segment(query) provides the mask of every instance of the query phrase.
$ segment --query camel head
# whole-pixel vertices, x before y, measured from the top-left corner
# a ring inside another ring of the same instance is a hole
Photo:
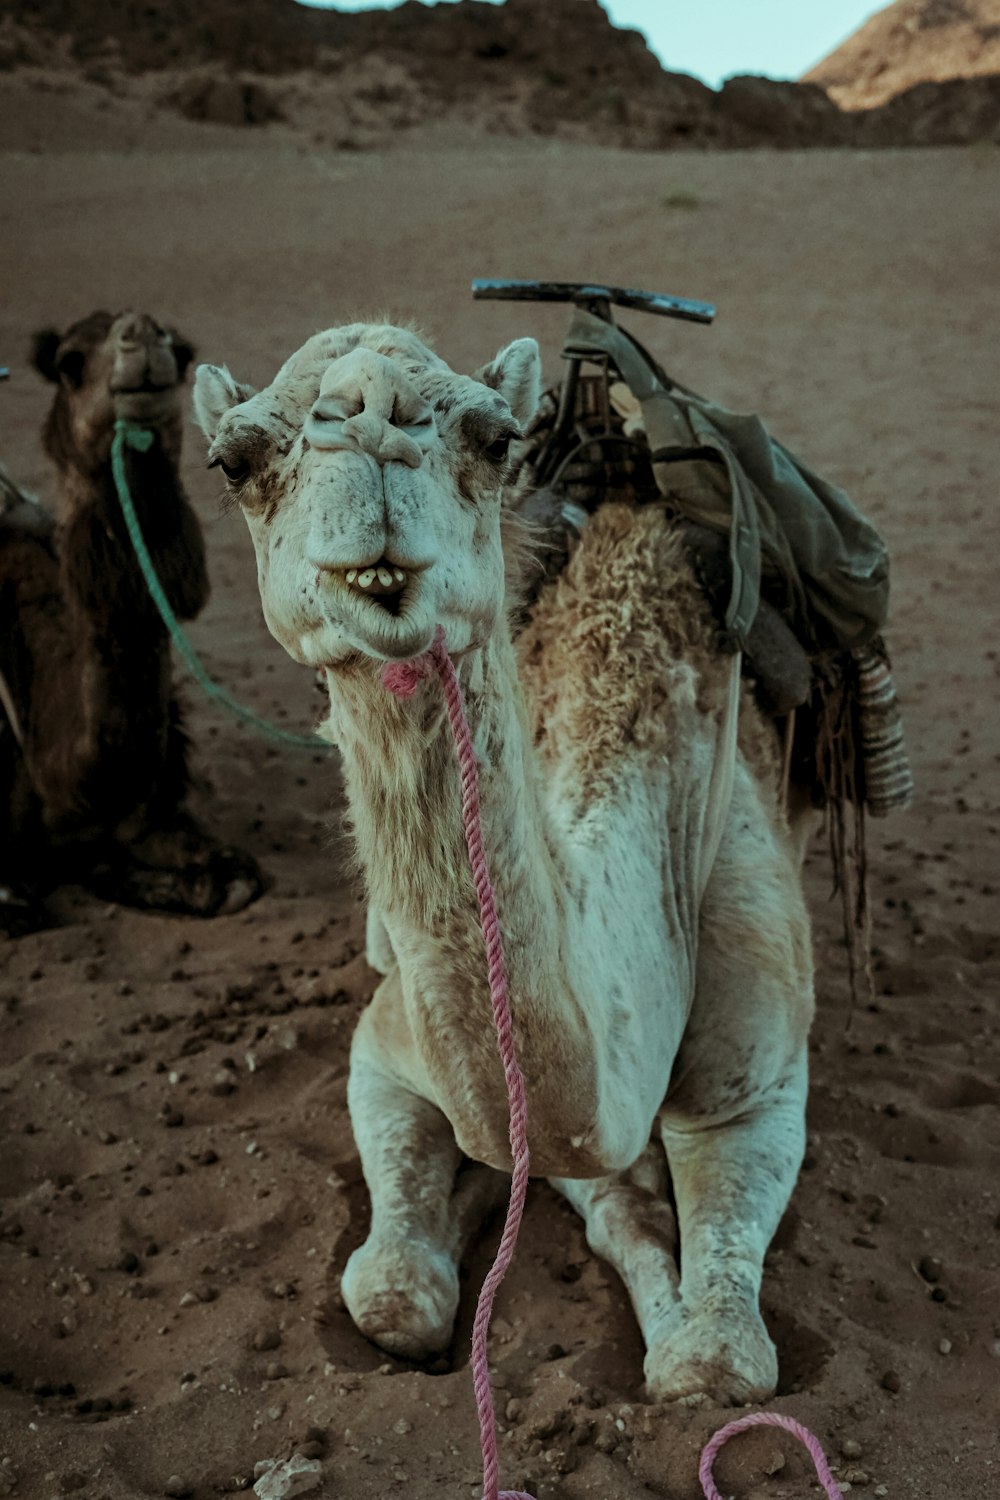
[[[195,383],[196,415],[210,443],[210,464],[220,466],[231,494],[243,510],[255,545],[263,609],[270,631],[292,656],[303,663],[335,669],[361,656],[378,661],[411,657],[427,649],[440,623],[453,653],[483,644],[505,610],[505,574],[501,535],[501,499],[510,444],[533,416],[539,393],[539,349],[530,338],[514,342],[474,376],[458,375],[410,330],[386,325],[355,324],[318,333],[288,360],[268,387],[258,392],[236,382],[224,367],[200,366]]]
[[[74,323],[64,334],[51,329],[35,335],[33,361],[39,372],[58,387],[43,431],[46,451],[62,471],[73,469],[92,475],[107,465],[115,421],[119,417],[157,430],[174,460],[179,457],[182,427],[182,391],[184,376],[195,354],[188,342],[147,315],[128,311],[115,315],[98,311]]]

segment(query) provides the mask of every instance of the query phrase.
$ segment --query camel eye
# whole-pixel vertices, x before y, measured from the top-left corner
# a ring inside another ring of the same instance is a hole
[[[250,475],[250,465],[244,462],[233,464],[220,463],[222,470],[227,480],[234,485],[241,485]]]
[[[79,389],[82,384],[85,362],[85,355],[79,350],[68,350],[59,359],[58,368],[59,374],[75,389]]]
[[[486,446],[485,451],[488,458],[494,463],[501,464],[507,460],[513,435],[508,433]]]
[[[249,463],[242,461],[225,462],[220,456],[209,462],[208,468],[220,467],[229,484],[237,487],[243,484],[249,476],[251,471]]]

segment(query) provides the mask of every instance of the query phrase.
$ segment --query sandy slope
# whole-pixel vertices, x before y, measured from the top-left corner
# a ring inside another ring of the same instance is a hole
[[[812,1424],[860,1493],[935,1500],[995,1494],[1000,1483],[1000,1228],[996,907],[998,834],[995,352],[984,332],[997,307],[997,153],[627,155],[555,144],[495,145],[422,136],[395,153],[331,155],[291,138],[160,124],[151,129],[76,110],[68,127],[53,97],[43,119],[15,115],[46,147],[0,154],[8,226],[0,250],[0,355],[15,377],[0,393],[0,452],[15,475],[44,492],[50,480],[36,441],[46,393],[24,364],[29,332],[104,304],[146,306],[258,381],[313,329],[381,306],[422,321],[454,363],[469,368],[514,333],[538,331],[554,372],[561,315],[472,304],[465,289],[472,274],[602,277],[717,300],[717,329],[645,324],[643,332],[687,382],[766,413],[782,436],[861,497],[896,549],[894,650],[920,792],[915,812],[873,832],[878,1004],[850,1016],[825,858],[811,858],[820,998],[806,1168],[770,1259],[763,1301],[782,1356],[780,1408]],[[328,1497],[476,1496],[478,1451],[464,1348],[489,1241],[473,1255],[454,1355],[431,1373],[385,1359],[356,1333],[337,1301],[338,1271],[362,1232],[367,1208],[344,1106],[348,1036],[374,981],[360,956],[361,919],[336,821],[340,789],[334,761],[271,750],[189,693],[203,808],[220,832],[259,851],[274,887],[251,912],[209,924],[125,913],[65,891],[59,928],[1,948],[0,1207],[0,1495],[121,1500],[160,1495],[178,1473],[201,1500],[247,1479],[256,1461],[310,1440],[325,1454]],[[553,1500],[695,1500],[697,1451],[721,1413],[642,1404],[640,1343],[618,1281],[587,1254],[579,1224],[546,1187],[534,1187],[517,1263],[500,1298],[494,1340],[505,1480]],[[260,617],[249,542],[237,517],[223,517],[192,432],[186,474],[208,532],[215,595],[193,633],[211,669],[258,709],[305,727],[316,703],[310,681],[269,641]],[[719,1464],[723,1491],[761,1500],[810,1493],[803,1457],[785,1438],[746,1437]],[[934,1284],[917,1269],[927,1255],[942,1263]]]

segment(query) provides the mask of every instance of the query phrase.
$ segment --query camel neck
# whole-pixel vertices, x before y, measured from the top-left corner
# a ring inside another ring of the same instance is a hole
[[[376,672],[368,667],[344,682],[335,677],[331,684],[332,726],[344,757],[354,828],[373,899],[390,920],[394,915],[432,932],[454,916],[459,890],[462,915],[475,916],[474,891],[467,873],[458,764],[438,678],[421,683],[412,699],[402,703],[385,690]],[[505,633],[457,664],[479,769],[484,841],[494,882],[507,895],[506,908],[526,906],[542,921],[544,906],[552,903],[553,880],[552,855],[529,739],[512,643]]]
[[[344,756],[352,819],[373,905],[383,919],[403,974],[411,1027],[435,1093],[466,1153],[504,1169],[509,1164],[507,1097],[493,1039],[485,951],[463,828],[458,761],[437,675],[404,704],[387,692],[370,665],[363,680],[331,683],[332,725]],[[478,764],[482,833],[502,929],[512,1010],[535,1140],[575,1140],[583,1173],[595,1167],[582,1144],[594,1120],[597,1079],[593,1034],[561,958],[566,948],[566,889],[537,776],[511,641],[504,636],[458,666]]]

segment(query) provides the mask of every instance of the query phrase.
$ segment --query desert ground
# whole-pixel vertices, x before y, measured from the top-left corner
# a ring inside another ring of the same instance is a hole
[[[101,307],[144,309],[184,330],[205,357],[261,384],[313,330],[378,310],[420,323],[455,367],[473,369],[513,335],[536,333],[556,377],[562,311],[471,301],[473,275],[609,280],[716,301],[715,328],[625,318],[682,380],[738,408],[759,410],[788,444],[853,494],[887,535],[894,553],[894,604],[889,636],[918,788],[914,811],[870,826],[876,1002],[851,1006],[828,858],[820,843],[808,857],[818,989],[806,1164],[767,1263],[762,1302],[780,1351],[781,1385],[773,1405],[817,1431],[846,1490],[904,1500],[962,1500],[1000,1494],[1000,1030],[997,1023],[1000,755],[998,735],[996,318],[1000,285],[1000,153],[990,147],[888,152],[629,153],[535,140],[499,141],[442,124],[375,151],[335,151],[281,125],[256,130],[194,125],[81,90],[44,94],[8,78],[0,101],[1,285],[0,455],[15,478],[45,498],[54,486],[38,437],[49,393],[27,363],[30,334]],[[303,1448],[321,1460],[329,1500],[479,1496],[480,1462],[467,1352],[474,1300],[500,1231],[493,1222],[471,1257],[454,1348],[430,1370],[391,1359],[360,1337],[338,1300],[339,1271],[364,1232],[368,1205],[344,1103],[351,1031],[377,980],[363,960],[363,911],[344,831],[337,757],[272,747],[186,687],[204,820],[260,857],[271,887],[246,913],[205,922],[112,909],[69,887],[54,900],[56,927],[0,946],[0,1306],[0,1496],[120,1500],[188,1493],[196,1500],[248,1487],[257,1462]],[[579,1221],[546,1185],[534,1184],[515,1264],[498,1298],[491,1350],[501,1431],[502,1483],[548,1500],[696,1500],[698,1450],[727,1412],[644,1400],[640,1338],[620,1283],[588,1253]],[[272,642],[261,619],[251,547],[239,515],[224,513],[192,424],[184,473],[207,534],[214,597],[191,633],[211,672],[247,703],[287,727],[308,729],[322,706],[311,679]],[[763,1431],[733,1441],[716,1466],[721,1490],[742,1500],[792,1500],[816,1491],[806,1456],[788,1436]]]

